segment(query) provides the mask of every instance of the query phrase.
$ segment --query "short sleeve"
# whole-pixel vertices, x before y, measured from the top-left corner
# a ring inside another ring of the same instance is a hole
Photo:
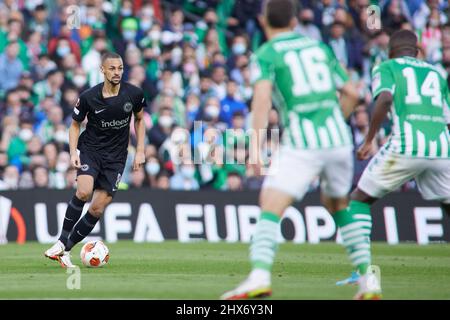
[[[251,77],[251,82],[253,85],[262,80],[267,80],[273,83],[275,78],[273,62],[263,56],[259,54],[254,54],[251,59],[250,71]]]
[[[444,83],[444,91],[443,89],[444,97],[443,110],[444,118],[446,122],[446,124],[450,124],[450,94],[448,86],[446,80]]]
[[[385,91],[389,91],[393,95],[395,92],[395,81],[392,72],[387,64],[383,63],[374,68],[372,72],[372,94],[375,99],[381,92]]]
[[[144,96],[144,94],[142,90],[139,90],[136,95],[135,99],[135,103],[133,103],[133,112],[135,113],[139,113],[145,106],[146,108],[146,100]]]
[[[72,117],[75,121],[80,122],[84,121],[85,118],[89,110],[89,106],[85,98],[82,94],[77,101],[74,108],[72,113]]]
[[[341,64],[336,57],[334,53],[329,47],[325,47],[325,52],[326,50],[329,60],[329,65],[333,80],[337,89],[341,89],[344,85],[345,83],[349,81],[349,77],[347,72],[343,66]]]

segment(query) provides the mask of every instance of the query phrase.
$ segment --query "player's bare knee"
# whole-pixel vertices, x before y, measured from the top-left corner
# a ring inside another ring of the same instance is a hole
[[[97,218],[101,218],[104,212],[105,208],[102,206],[97,205],[93,205],[89,210],[89,213],[93,216]]]
[[[351,200],[356,201],[362,202],[370,204],[374,202],[376,199],[371,197],[364,192],[358,188],[357,188],[351,193],[350,198]]]
[[[331,199],[328,201],[323,203],[324,207],[331,213],[334,213],[339,211],[344,210],[348,207],[348,199],[346,198],[342,199]]]
[[[292,202],[292,197],[282,192],[272,189],[263,189],[260,195],[259,203],[262,211],[274,213],[281,217],[286,209]]]
[[[92,195],[92,191],[84,189],[78,189],[76,193],[77,198],[81,200],[86,202],[90,200]]]

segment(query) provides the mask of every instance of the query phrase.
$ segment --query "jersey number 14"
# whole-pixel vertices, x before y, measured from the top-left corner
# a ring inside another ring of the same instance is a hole
[[[406,78],[407,86],[407,94],[405,98],[405,104],[422,104],[422,96],[431,97],[431,104],[437,107],[442,107],[442,94],[440,88],[439,77],[437,73],[431,70],[427,75],[420,89],[420,94],[418,90],[417,78],[416,74],[413,68],[410,67],[403,69],[402,74]]]

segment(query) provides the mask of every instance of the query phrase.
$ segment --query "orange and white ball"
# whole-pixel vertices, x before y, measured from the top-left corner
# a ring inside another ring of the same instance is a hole
[[[81,250],[80,257],[83,264],[88,267],[99,267],[103,266],[108,262],[109,258],[109,250],[107,246],[101,241],[92,241],[85,243]]]

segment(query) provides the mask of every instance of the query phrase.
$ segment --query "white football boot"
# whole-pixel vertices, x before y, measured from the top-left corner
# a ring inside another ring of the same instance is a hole
[[[358,281],[359,289],[356,295],[354,296],[354,300],[380,300],[382,297],[382,293],[380,284],[378,279],[376,275],[368,272],[364,275],[360,277]]]
[[[225,293],[221,296],[221,300],[238,300],[258,298],[262,298],[271,296],[272,292],[271,286],[270,277],[255,277],[252,273],[247,279],[242,282],[239,286],[232,290]]]
[[[58,261],[63,268],[71,268],[76,267],[73,263],[72,265],[70,251],[64,251],[63,254],[64,255],[58,256]]]
[[[63,243],[59,240],[53,245],[53,246],[46,251],[45,251],[44,255],[48,258],[54,260],[58,260],[58,257],[63,255],[64,253],[65,247]]]

